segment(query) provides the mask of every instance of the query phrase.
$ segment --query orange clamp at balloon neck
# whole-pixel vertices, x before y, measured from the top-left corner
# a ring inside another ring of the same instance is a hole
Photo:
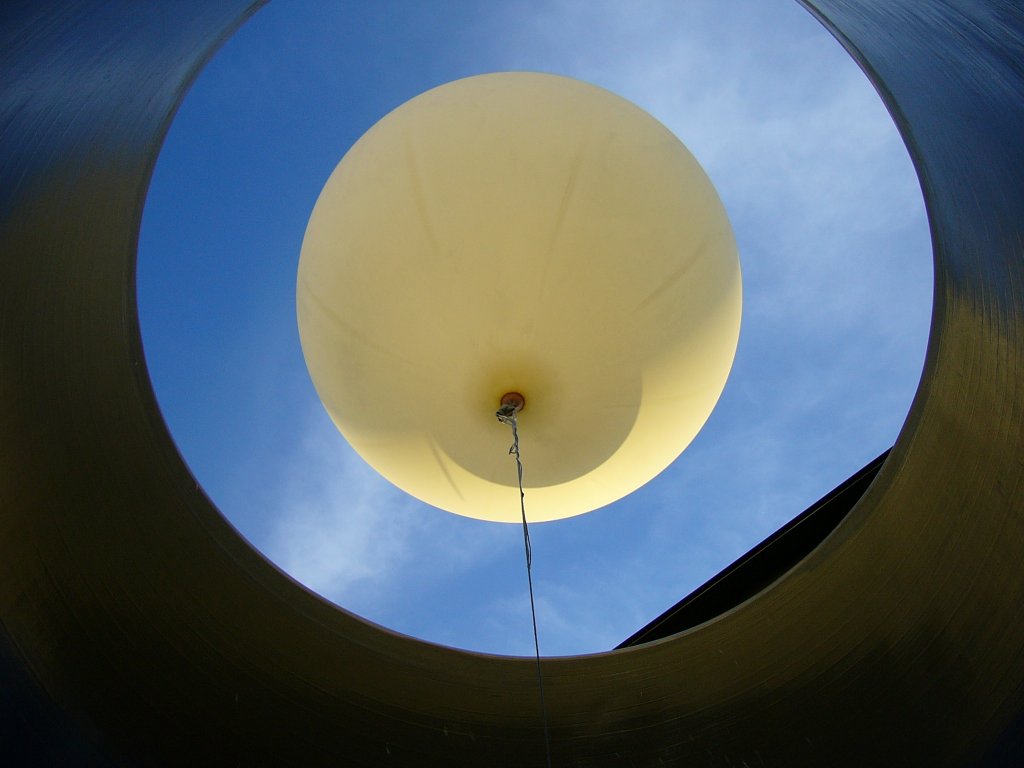
[[[517,414],[526,407],[526,398],[517,392],[506,392],[499,403],[497,415],[499,419],[511,419],[513,415]]]
[[[509,416],[522,410],[525,406],[525,399],[519,392],[509,392],[502,395],[500,400],[499,411],[505,415]]]

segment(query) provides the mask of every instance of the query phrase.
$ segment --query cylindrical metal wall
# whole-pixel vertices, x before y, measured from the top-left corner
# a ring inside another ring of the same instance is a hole
[[[392,634],[335,608],[289,580],[241,539],[194,483],[162,423],[143,363],[134,296],[135,247],[147,182],[170,118],[192,77],[212,50],[253,10],[249,2],[126,3],[86,0],[65,4],[6,3],[0,15],[3,86],[0,120],[0,640],[6,761],[148,764],[526,765],[544,760],[532,662],[454,651]],[[1024,387],[1024,14],[1016,3],[993,0],[820,0],[810,5],[872,78],[905,138],[921,178],[935,243],[936,290],[932,333],[924,377],[904,430],[875,483],[830,538],[782,579],[731,612],[666,640],[606,654],[545,662],[555,765],[938,765],[997,759],[1014,745],[1012,727],[1024,708]]]

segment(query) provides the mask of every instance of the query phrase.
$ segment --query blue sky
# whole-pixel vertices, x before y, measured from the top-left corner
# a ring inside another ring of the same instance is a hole
[[[165,419],[188,465],[222,512],[254,546],[296,579],[338,605],[391,629],[444,644],[492,653],[531,654],[532,641],[520,529],[465,519],[420,504],[381,479],[350,450],[320,405],[301,359],[294,310],[295,275],[304,227],[320,189],[348,147],[383,114],[428,88],[468,75],[504,70],[546,71],[587,80],[632,100],[670,127],[697,157],[717,187],[735,228],[744,276],[744,316],[736,362],[720,403],[697,439],[664,474],[620,502],[580,517],[531,528],[541,650],[547,656],[610,649],[891,445],[908,411],[923,366],[932,294],[930,243],[918,183],[895,128],[865,77],[823,28],[792,0],[655,2],[359,3],[282,2],[259,11],[213,59],[184,100],[159,158],[143,217],[138,274],[139,305],[147,363]]]

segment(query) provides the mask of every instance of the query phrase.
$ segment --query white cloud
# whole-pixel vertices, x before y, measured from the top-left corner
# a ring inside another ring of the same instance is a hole
[[[429,635],[430,610],[425,618],[415,613],[425,594],[451,591],[450,583],[468,583],[470,574],[480,561],[491,561],[503,549],[514,548],[515,538],[502,535],[508,528],[466,519],[423,505],[390,484],[365,463],[341,437],[318,403],[313,403],[301,427],[304,436],[296,450],[281,459],[275,471],[276,497],[268,503],[274,521],[256,543],[268,557],[300,582],[344,608],[376,622],[410,634]],[[431,639],[441,642],[455,642],[438,626]]]
[[[330,421],[318,413],[310,422],[298,451],[289,457],[282,473],[277,519],[266,545],[268,555],[298,580],[322,594],[336,597],[342,602],[358,587],[372,584],[375,591],[383,588],[383,583],[397,577],[398,566],[409,557],[410,544],[424,525],[414,503],[397,492],[365,465],[338,436]]]

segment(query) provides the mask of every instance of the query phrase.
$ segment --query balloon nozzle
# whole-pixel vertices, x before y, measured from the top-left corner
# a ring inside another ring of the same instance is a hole
[[[525,407],[525,399],[519,392],[507,392],[500,399],[499,407],[496,413],[497,417],[501,420],[509,419],[520,411]]]

